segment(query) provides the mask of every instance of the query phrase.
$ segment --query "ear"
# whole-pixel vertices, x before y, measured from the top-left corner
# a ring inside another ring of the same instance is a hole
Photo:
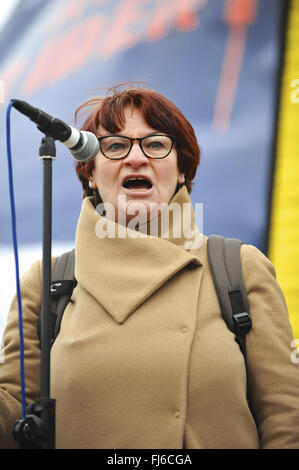
[[[95,189],[97,188],[96,184],[92,178],[90,179],[89,180],[89,186],[91,189]]]
[[[180,172],[178,175],[178,184],[181,184],[185,182],[185,174]]]

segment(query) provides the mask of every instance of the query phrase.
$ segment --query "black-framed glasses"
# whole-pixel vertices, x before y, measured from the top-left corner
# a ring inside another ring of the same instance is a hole
[[[162,134],[152,134],[141,138],[132,138],[121,135],[110,135],[99,137],[98,140],[100,144],[100,149],[102,153],[106,158],[116,160],[122,159],[128,156],[134,143],[138,142],[143,153],[146,157],[154,159],[162,159],[168,156],[173,148],[175,141],[175,137],[173,136]]]

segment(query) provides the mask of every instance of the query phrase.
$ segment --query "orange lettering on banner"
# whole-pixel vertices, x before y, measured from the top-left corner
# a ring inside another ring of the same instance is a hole
[[[138,42],[140,38],[140,34],[132,32],[129,27],[141,23],[145,15],[140,9],[140,7],[144,0],[123,0],[120,4],[114,16],[111,21],[111,29],[106,32],[106,35],[100,48],[100,53],[103,55],[108,56],[121,50],[131,47]]]
[[[168,32],[169,27],[169,23],[171,8],[169,3],[165,2],[158,5],[147,31],[146,35],[149,40],[156,41],[166,36]]]
[[[38,88],[42,85],[48,85],[49,81],[49,76],[53,67],[55,67],[55,63],[57,55],[57,51],[59,51],[58,42],[60,42],[56,40],[50,42],[45,45],[40,54],[29,76],[25,82],[22,88],[22,93],[27,94],[31,94]]]
[[[69,24],[81,15],[82,15],[84,8],[86,4],[86,0],[68,0],[65,5],[57,6],[53,15],[53,17],[47,27],[47,31],[52,32],[56,32],[68,23]]]
[[[177,2],[177,15],[176,24],[179,30],[188,31],[198,28],[198,19],[195,11],[194,10],[194,0],[181,0]]]
[[[23,93],[30,94],[43,85],[53,84],[75,70],[79,68],[86,62],[90,55],[99,36],[103,23],[103,18],[99,16],[90,19],[83,24],[77,26],[67,31],[65,35],[58,39],[52,41],[45,46],[40,55],[29,77],[23,87]]]
[[[65,36],[60,46],[58,57],[58,61],[56,61],[56,66],[51,75],[52,83],[72,72],[78,69],[87,61],[95,46],[99,37],[103,24],[103,18],[99,15],[98,17],[90,19],[83,24],[72,28]]]
[[[171,24],[173,21],[179,30],[188,31],[198,27],[198,19],[195,11],[195,8],[198,2],[191,0],[170,0],[158,4],[146,34],[147,38],[152,41],[156,41],[161,39],[167,35]]]
[[[236,27],[245,26],[255,21],[256,11],[256,0],[228,0],[225,8],[224,19],[232,26]]]
[[[19,57],[18,59],[1,69],[0,74],[0,79],[3,85],[3,94],[4,94],[2,102],[7,101],[11,91],[21,77],[26,65],[27,65],[27,60]]]
[[[214,110],[213,125],[221,131],[227,131],[229,127],[240,79],[240,73],[244,57],[246,42],[246,35],[249,24],[254,22],[256,13],[257,4],[257,0],[227,0],[225,5],[224,16],[224,20],[229,24],[229,33],[223,60]]]

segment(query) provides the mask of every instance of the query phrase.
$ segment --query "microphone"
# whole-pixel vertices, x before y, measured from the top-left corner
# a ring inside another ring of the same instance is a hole
[[[86,131],[81,131],[68,125],[61,120],[53,117],[38,108],[32,106],[24,101],[13,99],[12,102],[14,107],[20,112],[30,118],[33,122],[37,124],[37,128],[42,132],[56,140],[58,140],[64,144],[69,150],[74,159],[83,162],[87,162],[95,158],[99,150],[99,143],[96,137],[93,133]]]

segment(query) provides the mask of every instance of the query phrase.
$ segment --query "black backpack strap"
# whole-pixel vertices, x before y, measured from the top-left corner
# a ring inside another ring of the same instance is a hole
[[[240,258],[240,249],[242,242],[239,240],[230,238],[226,239],[217,235],[213,235],[208,238],[208,254],[210,266],[222,314],[225,321],[229,329],[235,333],[236,339],[245,358],[246,352],[245,338],[251,327],[251,321],[247,296],[243,280]]]
[[[65,253],[64,253],[56,258],[52,272],[51,291],[51,315],[53,316],[52,325],[52,336],[51,347],[54,342],[58,334],[59,334],[61,322],[64,311],[72,295],[73,290],[77,283],[74,276],[75,262],[75,249]]]
[[[51,291],[51,311],[50,315],[51,345],[52,346],[60,330],[60,325],[64,311],[72,295],[73,290],[77,283],[74,276],[75,258],[75,250],[64,253],[56,258],[52,272],[52,278],[50,287]],[[41,339],[41,316],[39,316],[38,325],[38,335],[40,341]]]
[[[223,317],[228,327],[235,335],[235,339],[239,346],[244,358],[246,368],[247,380],[247,399],[253,415],[252,404],[249,383],[246,355],[246,336],[252,326],[249,310],[249,305],[243,280],[240,256],[241,241],[233,238],[226,238],[215,235],[211,235],[207,240],[208,257],[214,283]]]

